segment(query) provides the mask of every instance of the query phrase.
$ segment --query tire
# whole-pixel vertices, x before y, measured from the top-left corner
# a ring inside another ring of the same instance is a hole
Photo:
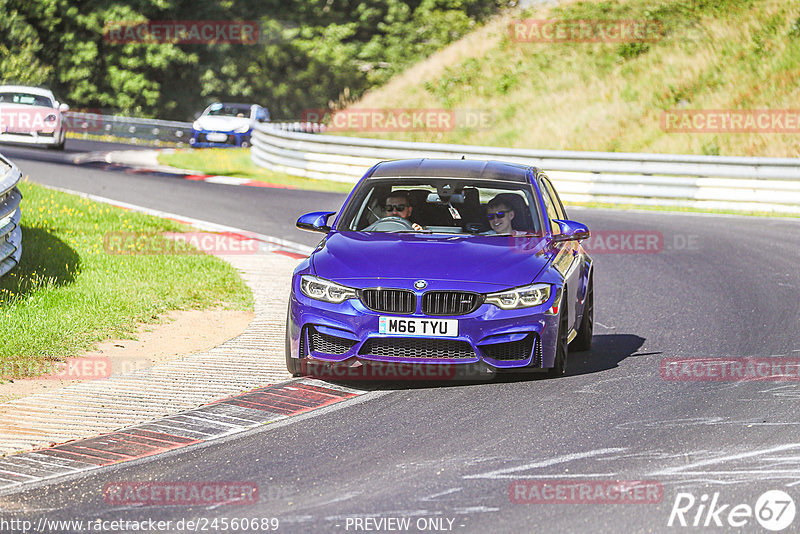
[[[568,331],[568,317],[567,308],[565,304],[566,298],[562,299],[562,305],[559,311],[559,327],[557,337],[556,355],[554,365],[548,372],[549,376],[554,377],[559,377],[564,375],[566,371],[568,355],[568,343],[567,339]],[[563,293],[566,295],[566,286]]]
[[[301,369],[300,360],[296,358],[292,358],[291,349],[291,345],[289,333],[289,310],[287,312],[285,344],[285,356],[287,371],[294,377],[302,376]]]
[[[576,336],[570,344],[569,349],[576,351],[586,351],[590,350],[592,345],[593,327],[594,322],[593,317],[594,313],[593,294],[593,273],[589,276],[587,294],[584,306],[584,310],[580,326]]]

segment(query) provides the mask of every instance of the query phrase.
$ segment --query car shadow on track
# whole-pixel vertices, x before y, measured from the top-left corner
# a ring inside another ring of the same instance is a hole
[[[382,366],[370,366],[326,368],[319,373],[309,376],[332,383],[372,391],[410,389],[428,389],[441,387],[472,386],[490,383],[507,383],[554,379],[545,372],[525,373],[508,370],[502,373],[489,373],[484,366],[477,367],[466,365],[428,365],[418,364],[403,366],[390,364]],[[565,377],[602,372],[617,367],[621,361],[632,356],[644,356],[660,354],[656,352],[638,354],[637,352],[644,344],[645,338],[630,334],[606,334],[593,336],[593,348],[589,351],[570,353]]]
[[[637,353],[646,340],[639,336],[631,334],[606,334],[593,336],[592,350],[583,352],[573,352],[569,353],[568,367],[566,376],[580,375],[599,372],[617,367],[621,361],[632,356],[644,356],[662,354],[659,352]]]

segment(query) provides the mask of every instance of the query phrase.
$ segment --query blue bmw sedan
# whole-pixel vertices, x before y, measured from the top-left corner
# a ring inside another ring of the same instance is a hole
[[[431,369],[437,366],[480,368],[491,374],[500,371],[565,373],[569,352],[590,349],[593,329],[593,263],[579,241],[590,236],[587,226],[569,219],[549,178],[537,167],[493,161],[418,159],[381,162],[370,169],[354,188],[332,223],[333,212],[313,212],[298,218],[297,227],[326,234],[313,253],[298,266],[293,275],[286,331],[286,364],[293,375],[310,374],[322,365],[355,368],[366,366],[409,365]]]

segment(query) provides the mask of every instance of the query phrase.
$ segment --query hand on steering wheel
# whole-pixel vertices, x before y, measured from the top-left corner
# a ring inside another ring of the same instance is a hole
[[[364,231],[397,232],[406,231],[415,229],[413,224],[404,218],[397,216],[387,216],[376,221],[362,230]]]

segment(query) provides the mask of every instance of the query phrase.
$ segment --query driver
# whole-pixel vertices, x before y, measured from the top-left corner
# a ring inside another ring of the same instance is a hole
[[[424,229],[421,225],[410,221],[410,219],[413,209],[410,203],[410,199],[408,193],[403,191],[395,191],[386,199],[386,203],[383,207],[387,217],[393,216],[400,217],[409,221],[413,229],[419,231]]]
[[[512,206],[499,195],[487,202],[487,217],[492,231],[497,234],[522,235],[528,233],[526,232],[513,229],[512,224],[516,214]]]

